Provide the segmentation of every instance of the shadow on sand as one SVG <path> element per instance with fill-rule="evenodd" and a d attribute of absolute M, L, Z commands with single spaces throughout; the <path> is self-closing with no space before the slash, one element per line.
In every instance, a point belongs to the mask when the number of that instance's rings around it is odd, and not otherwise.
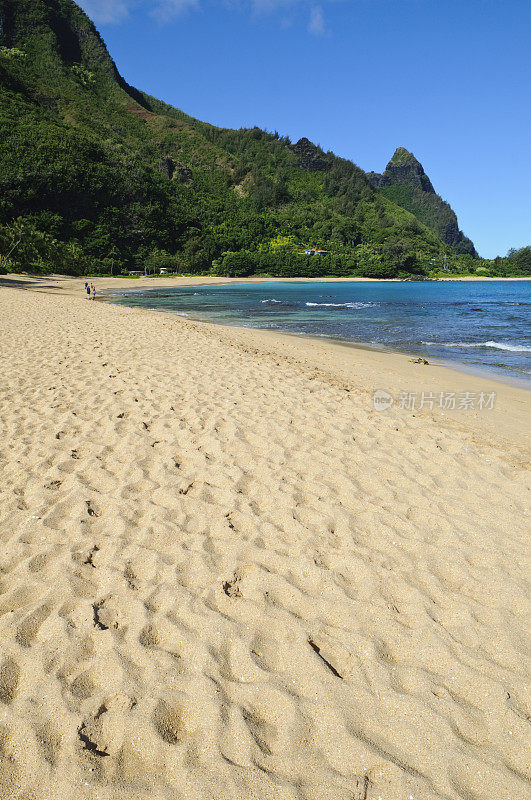
<path fill-rule="evenodd" d="M 58 277 L 46 276 L 32 276 L 28 275 L 27 277 L 11 276 L 8 274 L 0 274 L 0 287 L 23 289 L 30 289 L 34 291 L 46 291 L 60 288 L 60 282 L 65 280 L 65 276 Z"/>

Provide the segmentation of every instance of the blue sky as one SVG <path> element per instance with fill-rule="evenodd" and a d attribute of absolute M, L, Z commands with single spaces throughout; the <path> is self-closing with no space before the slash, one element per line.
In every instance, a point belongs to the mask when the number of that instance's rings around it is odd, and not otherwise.
<path fill-rule="evenodd" d="M 531 0 L 281 0 L 81 0 L 80 4 L 94 20 L 127 82 L 210 123 L 233 128 L 258 126 L 290 136 L 294 142 L 303 135 L 368 170 L 382 171 L 397 146 L 405 146 L 420 160 L 438 192 L 456 210 L 462 230 L 473 239 L 481 255 L 491 257 L 531 242 Z"/>

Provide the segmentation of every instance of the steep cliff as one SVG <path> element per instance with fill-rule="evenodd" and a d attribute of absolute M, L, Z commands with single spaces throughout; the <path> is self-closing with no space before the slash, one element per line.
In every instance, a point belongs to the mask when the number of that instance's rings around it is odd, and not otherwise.
<path fill-rule="evenodd" d="M 398 147 L 382 175 L 371 171 L 367 175 L 369 182 L 390 200 L 414 214 L 421 222 L 434 230 L 446 244 L 450 245 L 456 252 L 477 255 L 474 245 L 459 228 L 457 217 L 450 205 L 437 194 L 421 163 L 405 147 Z"/>

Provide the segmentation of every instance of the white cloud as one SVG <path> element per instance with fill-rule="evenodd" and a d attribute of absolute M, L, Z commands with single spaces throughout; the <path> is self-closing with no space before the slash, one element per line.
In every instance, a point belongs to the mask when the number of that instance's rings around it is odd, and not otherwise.
<path fill-rule="evenodd" d="M 133 10 L 141 7 L 149 11 L 152 16 L 162 21 L 167 21 L 178 16 L 187 11 L 199 8 L 201 0 L 78 0 L 79 4 L 95 23 L 108 24 L 116 24 L 121 22 L 130 15 Z"/>
<path fill-rule="evenodd" d="M 95 23 L 109 24 L 115 24 L 120 22 L 128 16 L 130 3 L 125 0 L 78 0 L 80 6 Z"/>
<path fill-rule="evenodd" d="M 316 6 L 311 9 L 309 22 L 308 25 L 308 31 L 312 34 L 316 36 L 323 36 L 325 33 L 325 23 L 324 18 L 323 11 L 321 6 Z"/>
<path fill-rule="evenodd" d="M 144 9 L 152 16 L 162 22 L 167 22 L 187 12 L 217 4 L 225 6 L 228 10 L 256 15 L 263 15 L 277 13 L 282 13 L 282 26 L 292 22 L 291 12 L 297 8 L 302 11 L 312 5 L 307 29 L 312 35 L 323 36 L 326 32 L 322 5 L 315 5 L 315 0 L 78 0 L 79 4 L 96 24 L 119 24 L 136 10 Z"/>
<path fill-rule="evenodd" d="M 179 16 L 189 10 L 199 8 L 199 0 L 158 0 L 152 4 L 154 7 L 151 14 L 163 22 Z"/>

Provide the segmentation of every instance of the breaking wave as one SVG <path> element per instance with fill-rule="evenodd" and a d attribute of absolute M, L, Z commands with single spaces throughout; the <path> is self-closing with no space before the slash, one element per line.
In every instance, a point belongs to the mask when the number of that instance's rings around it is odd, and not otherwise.
<path fill-rule="evenodd" d="M 513 352 L 531 352 L 531 347 L 523 345 L 512 345 L 494 341 L 478 342 L 455 342 L 444 343 L 438 342 L 430 342 L 424 341 L 421 343 L 430 346 L 455 347 L 468 348 L 484 347 Z"/>
<path fill-rule="evenodd" d="M 347 308 L 356 309 L 367 308 L 372 307 L 376 305 L 375 303 L 357 302 L 335 303 L 327 303 L 307 302 L 304 304 L 308 307 L 324 307 Z"/>

